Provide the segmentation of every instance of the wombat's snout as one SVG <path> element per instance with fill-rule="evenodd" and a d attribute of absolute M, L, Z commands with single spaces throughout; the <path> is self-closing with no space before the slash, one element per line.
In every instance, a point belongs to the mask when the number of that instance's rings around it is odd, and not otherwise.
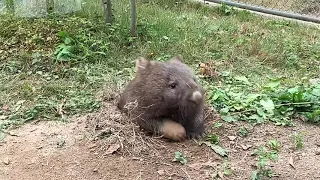
<path fill-rule="evenodd" d="M 191 100 L 196 103 L 198 103 L 202 98 L 203 97 L 200 91 L 194 91 L 191 96 Z"/>

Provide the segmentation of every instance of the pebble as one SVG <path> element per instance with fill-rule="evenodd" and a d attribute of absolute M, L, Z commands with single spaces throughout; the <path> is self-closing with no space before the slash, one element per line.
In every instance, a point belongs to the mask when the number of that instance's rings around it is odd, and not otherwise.
<path fill-rule="evenodd" d="M 238 137 L 234 136 L 226 136 L 228 137 L 230 141 L 233 141 Z"/>
<path fill-rule="evenodd" d="M 161 176 L 165 174 L 165 171 L 163 170 L 158 170 L 157 173 Z"/>
<path fill-rule="evenodd" d="M 317 149 L 315 153 L 316 155 L 320 155 L 320 149 Z"/>
<path fill-rule="evenodd" d="M 5 165 L 9 165 L 10 163 L 10 162 L 9 158 L 5 158 L 3 161 L 3 162 Z"/>
<path fill-rule="evenodd" d="M 93 168 L 93 172 L 97 172 L 98 170 L 96 167 L 94 170 Z"/>

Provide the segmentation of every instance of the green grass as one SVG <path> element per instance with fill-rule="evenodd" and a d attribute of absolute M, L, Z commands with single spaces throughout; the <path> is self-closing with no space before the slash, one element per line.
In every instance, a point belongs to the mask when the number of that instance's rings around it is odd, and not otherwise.
<path fill-rule="evenodd" d="M 310 78 L 318 77 L 319 73 L 320 43 L 320 33 L 319 29 L 300 25 L 290 22 L 277 21 L 254 16 L 245 11 L 226 13 L 225 8 L 221 11 L 182 0 L 173 2 L 158 0 L 150 2 L 141 0 L 137 2 L 138 30 L 139 38 L 130 38 L 130 7 L 128 1 L 121 0 L 114 2 L 115 22 L 113 26 L 109 27 L 104 24 L 102 10 L 99 5 L 100 1 L 94 2 L 87 1 L 84 11 L 73 15 L 35 19 L 26 19 L 4 15 L 0 17 L 0 84 L 0 129 L 4 129 L 36 119 L 43 120 L 64 120 L 71 115 L 93 111 L 99 109 L 102 100 L 113 98 L 133 75 L 134 60 L 139 56 L 148 56 L 157 60 L 164 60 L 176 54 L 181 54 L 187 63 L 198 73 L 198 66 L 200 62 L 214 62 L 216 68 L 219 72 L 228 71 L 234 75 L 245 76 L 255 85 L 255 91 L 260 91 L 262 86 L 271 78 L 286 77 L 285 85 L 295 85 L 301 83 L 307 83 Z M 65 49 L 63 56 L 59 60 L 54 53 L 59 45 Z M 204 80 L 200 81 L 207 87 L 217 85 L 217 80 Z M 61 37 L 57 35 L 63 31 L 69 35 Z"/>

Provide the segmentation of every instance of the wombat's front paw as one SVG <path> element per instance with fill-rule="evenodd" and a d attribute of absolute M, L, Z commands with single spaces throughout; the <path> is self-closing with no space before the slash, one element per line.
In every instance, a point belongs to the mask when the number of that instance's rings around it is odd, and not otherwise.
<path fill-rule="evenodd" d="M 170 139 L 174 141 L 183 141 L 186 137 L 186 131 L 184 127 L 180 124 L 171 120 L 164 120 L 161 129 L 160 127 L 161 135 L 162 133 L 164 137 Z"/>
<path fill-rule="evenodd" d="M 190 132 L 188 133 L 187 134 L 187 138 L 190 139 L 200 139 L 204 137 L 205 135 L 205 133 L 203 132 Z"/>

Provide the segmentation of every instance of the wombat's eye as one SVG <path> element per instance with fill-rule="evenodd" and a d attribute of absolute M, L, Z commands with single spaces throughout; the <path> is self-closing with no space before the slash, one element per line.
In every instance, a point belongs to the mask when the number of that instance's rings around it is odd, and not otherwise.
<path fill-rule="evenodd" d="M 176 88 L 176 83 L 172 83 L 168 86 L 173 89 Z"/>

